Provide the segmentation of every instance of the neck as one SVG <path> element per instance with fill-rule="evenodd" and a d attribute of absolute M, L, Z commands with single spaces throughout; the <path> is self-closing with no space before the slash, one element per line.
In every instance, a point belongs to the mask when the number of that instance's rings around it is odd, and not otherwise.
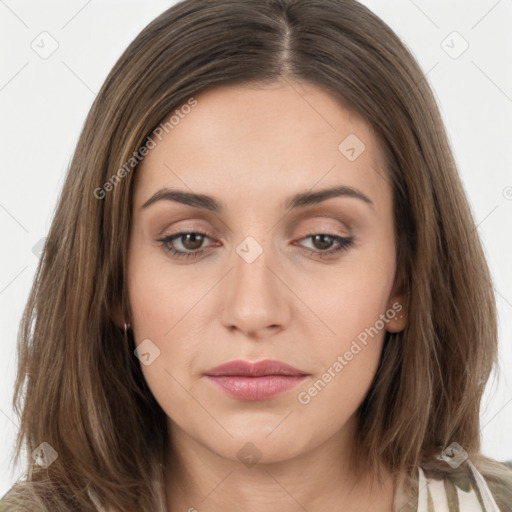
<path fill-rule="evenodd" d="M 171 445 L 168 452 L 165 477 L 168 511 L 195 511 L 224 512 L 236 503 L 237 508 L 254 512 L 294 512 L 306 510 L 339 510 L 342 503 L 344 512 L 354 512 L 362 510 L 376 510 L 387 512 L 393 511 L 394 483 L 390 471 L 382 466 L 382 484 L 368 473 L 362 478 L 356 479 L 350 463 L 349 447 L 354 445 L 348 442 L 347 434 L 354 431 L 348 428 L 319 446 L 286 459 L 279 460 L 264 458 L 252 465 L 242 462 L 235 457 L 231 458 L 221 456 L 189 436 L 174 423 L 170 429 Z"/>

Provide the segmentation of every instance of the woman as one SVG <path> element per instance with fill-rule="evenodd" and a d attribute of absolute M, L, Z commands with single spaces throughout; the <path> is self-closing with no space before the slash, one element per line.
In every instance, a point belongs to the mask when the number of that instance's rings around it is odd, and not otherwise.
<path fill-rule="evenodd" d="M 416 62 L 389 27 L 356 1 L 320 0 L 215 1 L 185 0 L 166 11 L 143 30 L 114 66 L 89 113 L 67 177 L 22 323 L 16 399 L 21 422 L 17 453 L 26 442 L 29 455 L 27 481 L 19 481 L 2 501 L 3 510 L 229 510 L 234 499 L 241 510 L 330 510 L 421 510 L 512 510 L 512 469 L 480 453 L 479 406 L 497 351 L 496 313 L 491 278 L 433 95 Z"/>

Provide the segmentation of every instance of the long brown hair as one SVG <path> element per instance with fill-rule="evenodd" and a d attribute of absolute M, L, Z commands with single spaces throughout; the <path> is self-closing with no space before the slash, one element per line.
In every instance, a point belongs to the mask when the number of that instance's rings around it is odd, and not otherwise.
<path fill-rule="evenodd" d="M 384 461 L 395 473 L 408 475 L 411 494 L 419 465 L 437 465 L 435 456 L 455 440 L 493 483 L 497 502 L 504 507 L 511 494 L 498 483 L 511 475 L 507 468 L 480 455 L 479 414 L 482 391 L 497 360 L 497 317 L 490 273 L 433 94 L 418 64 L 393 31 L 368 9 L 353 0 L 186 0 L 176 4 L 151 22 L 127 48 L 108 76 L 89 112 L 67 175 L 20 326 L 18 345 L 19 362 L 14 401 L 21 425 L 16 446 L 16 461 L 24 445 L 28 453 L 27 482 L 19 481 L 2 503 L 7 509 L 94 510 L 88 490 L 92 490 L 106 510 L 163 510 L 164 494 L 160 479 L 167 436 L 165 415 L 147 387 L 134 351 L 134 340 L 116 325 L 116 307 L 130 318 L 126 276 L 133 184 L 141 149 L 163 119 L 207 87 L 236 83 L 266 84 L 280 79 L 315 84 L 328 92 L 366 119 L 382 142 L 387 156 L 386 168 L 393 191 L 397 263 L 407 295 L 408 326 L 400 333 L 386 335 L 380 365 L 372 387 L 359 409 L 358 450 L 366 468 L 375 470 Z M 48 467 L 35 465 L 31 453 L 46 442 L 58 456 Z"/>

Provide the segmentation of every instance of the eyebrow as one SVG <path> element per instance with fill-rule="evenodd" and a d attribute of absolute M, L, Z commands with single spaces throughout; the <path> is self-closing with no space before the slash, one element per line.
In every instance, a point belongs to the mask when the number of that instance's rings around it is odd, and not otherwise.
<path fill-rule="evenodd" d="M 282 206 L 286 209 L 294 209 L 301 208 L 320 203 L 326 200 L 336 197 L 350 197 L 359 199 L 365 202 L 373 209 L 375 204 L 363 193 L 355 188 L 347 186 L 337 186 L 314 192 L 309 191 L 296 194 L 286 200 Z M 220 213 L 224 211 L 222 203 L 212 196 L 179 190 L 165 188 L 158 191 L 145 202 L 141 208 L 146 208 L 158 201 L 164 200 L 176 202 L 214 212 Z"/>

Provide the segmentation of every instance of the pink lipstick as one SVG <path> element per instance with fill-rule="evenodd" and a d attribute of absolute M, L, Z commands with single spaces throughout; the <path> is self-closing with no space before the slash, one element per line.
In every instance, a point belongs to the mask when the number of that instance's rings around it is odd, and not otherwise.
<path fill-rule="evenodd" d="M 306 379 L 310 374 L 280 361 L 268 359 L 254 363 L 242 360 L 231 361 L 204 372 L 209 381 L 233 398 L 244 400 L 267 400 L 293 388 Z"/>

